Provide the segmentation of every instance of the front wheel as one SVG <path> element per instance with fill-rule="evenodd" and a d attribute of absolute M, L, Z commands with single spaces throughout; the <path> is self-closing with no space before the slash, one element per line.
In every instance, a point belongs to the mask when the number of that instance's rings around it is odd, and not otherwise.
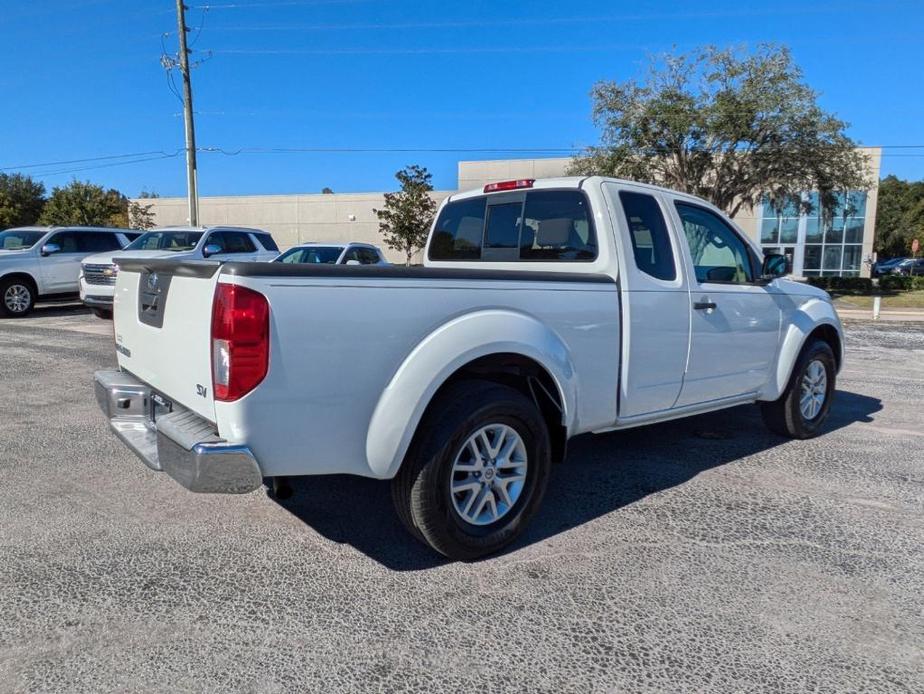
<path fill-rule="evenodd" d="M 761 403 L 762 415 L 765 423 L 771 431 L 790 438 L 805 439 L 816 436 L 828 415 L 835 389 L 836 364 L 832 348 L 825 341 L 815 340 L 805 346 L 797 361 L 786 389 L 778 400 Z"/>
<path fill-rule="evenodd" d="M 0 281 L 0 314 L 10 317 L 24 317 L 31 312 L 34 306 L 36 295 L 35 287 L 27 281 L 14 278 Z"/>
<path fill-rule="evenodd" d="M 535 514 L 545 493 L 551 466 L 549 435 L 544 421 L 534 402 L 513 388 L 485 381 L 465 381 L 450 386 L 431 404 L 400 470 L 392 483 L 392 494 L 399 517 L 412 534 L 449 558 L 461 560 L 471 560 L 497 551 L 514 540 Z"/>

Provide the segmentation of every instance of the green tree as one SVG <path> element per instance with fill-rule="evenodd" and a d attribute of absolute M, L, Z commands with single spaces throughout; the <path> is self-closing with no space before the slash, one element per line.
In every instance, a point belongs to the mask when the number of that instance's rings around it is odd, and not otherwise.
<path fill-rule="evenodd" d="M 151 203 L 146 204 L 131 200 L 128 204 L 127 214 L 128 218 L 128 227 L 133 229 L 146 230 L 153 228 L 156 225 L 155 220 L 155 213 L 151 211 L 154 205 Z M 154 199 L 159 198 L 158 193 L 142 190 L 138 197 L 141 199 Z"/>
<path fill-rule="evenodd" d="M 75 180 L 65 186 L 54 188 L 46 203 L 40 218 L 41 224 L 56 225 L 108 226 L 126 227 L 128 223 L 128 199 L 115 189 L 106 190 L 100 186 L 90 183 Z"/>
<path fill-rule="evenodd" d="M 910 182 L 890 175 L 880 181 L 878 194 L 874 248 L 881 257 L 901 256 L 910 254 L 910 243 L 916 237 L 924 244 L 924 181 Z"/>
<path fill-rule="evenodd" d="M 602 81 L 592 88 L 594 122 L 602 131 L 600 143 L 572 161 L 572 173 L 610 175 L 664 186 L 703 197 L 732 215 L 761 201 L 765 194 L 779 207 L 806 190 L 819 190 L 823 211 L 834 210 L 838 191 L 869 188 L 866 156 L 844 132 L 847 124 L 818 107 L 816 93 L 804 81 L 787 48 L 764 44 L 751 54 L 739 49 L 699 48 L 687 54 L 672 54 L 652 59 L 646 79 L 623 82 Z"/>
<path fill-rule="evenodd" d="M 35 224 L 41 214 L 45 201 L 45 188 L 42 183 L 34 181 L 31 177 L 16 173 L 10 174 L 0 173 L 0 229 Z"/>
<path fill-rule="evenodd" d="M 388 247 L 403 252 L 406 257 L 406 265 L 410 265 L 413 254 L 424 247 L 437 205 L 429 193 L 433 190 L 431 182 L 432 177 L 426 168 L 416 165 L 410 165 L 394 174 L 401 187 L 399 192 L 385 194 L 385 209 L 374 209 L 380 223 L 380 230 Z"/>

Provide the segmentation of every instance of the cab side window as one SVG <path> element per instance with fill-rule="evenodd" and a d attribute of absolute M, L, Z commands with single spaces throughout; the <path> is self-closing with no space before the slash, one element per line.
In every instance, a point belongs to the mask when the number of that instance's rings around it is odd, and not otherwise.
<path fill-rule="evenodd" d="M 60 249 L 60 253 L 76 253 L 80 251 L 78 244 L 78 232 L 69 231 L 65 231 L 53 235 L 47 243 L 59 245 Z"/>
<path fill-rule="evenodd" d="M 360 249 L 355 247 L 349 250 L 344 256 L 341 262 L 345 264 L 350 261 L 360 262 L 361 264 Z"/>
<path fill-rule="evenodd" d="M 377 252 L 371 249 L 361 248 L 358 251 L 359 259 L 362 264 L 376 264 L 381 261 Z"/>
<path fill-rule="evenodd" d="M 677 201 L 675 205 L 681 220 L 685 237 L 689 247 L 697 281 L 703 283 L 747 284 L 754 281 L 755 273 L 751 257 L 747 245 L 737 232 L 716 214 L 702 207 Z"/>
<path fill-rule="evenodd" d="M 656 199 L 651 195 L 627 191 L 620 191 L 619 196 L 625 216 L 637 268 L 643 272 L 657 279 L 671 281 L 676 279 L 676 268 L 668 230 L 660 207 Z"/>
<path fill-rule="evenodd" d="M 76 237 L 77 247 L 79 252 L 96 253 L 121 249 L 121 245 L 115 233 L 97 232 L 79 232 Z"/>

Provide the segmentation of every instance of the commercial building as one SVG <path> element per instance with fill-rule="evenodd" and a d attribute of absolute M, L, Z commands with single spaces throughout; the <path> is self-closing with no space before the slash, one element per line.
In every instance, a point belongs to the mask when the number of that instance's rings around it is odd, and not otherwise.
<path fill-rule="evenodd" d="M 795 208 L 783 209 L 780 214 L 767 203 L 741 212 L 734 218 L 739 226 L 765 249 L 787 254 L 791 259 L 794 276 L 836 275 L 845 276 L 869 276 L 869 262 L 872 256 L 877 198 L 876 187 L 868 191 L 854 191 L 845 196 L 831 220 L 822 220 L 815 204 L 813 213 L 805 214 Z M 384 193 L 348 193 L 207 197 L 200 198 L 200 219 L 203 224 L 230 224 L 259 227 L 271 232 L 282 248 L 304 242 L 342 242 L 355 241 L 382 244 L 375 209 L 384 207 Z M 458 190 L 477 188 L 490 182 L 521 178 L 539 178 L 565 175 L 570 158 L 541 158 L 458 162 Z M 158 198 L 138 201 L 152 206 L 157 225 L 178 225 L 187 223 L 186 198 Z M 862 148 L 868 157 L 870 180 L 879 181 L 881 154 L 880 148 Z M 391 261 L 403 262 L 401 254 L 384 248 Z M 435 191 L 432 196 L 438 202 L 455 191 Z M 812 192 L 805 195 L 811 200 Z"/>

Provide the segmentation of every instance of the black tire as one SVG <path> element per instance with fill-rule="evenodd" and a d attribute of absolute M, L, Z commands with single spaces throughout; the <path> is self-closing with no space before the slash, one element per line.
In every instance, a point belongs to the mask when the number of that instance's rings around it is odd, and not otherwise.
<path fill-rule="evenodd" d="M 113 316 L 113 311 L 110 309 L 94 308 L 90 308 L 95 316 L 101 319 L 108 320 L 112 320 Z"/>
<path fill-rule="evenodd" d="M 26 316 L 33 310 L 37 293 L 36 286 L 29 280 L 15 277 L 0 280 L 0 315 L 12 318 L 18 318 Z M 17 307 L 13 308 L 12 298 L 8 301 L 7 293 L 13 291 L 19 297 L 26 297 L 25 305 L 20 300 Z"/>
<path fill-rule="evenodd" d="M 828 415 L 836 387 L 836 363 L 834 354 L 829 344 L 821 340 L 813 340 L 804 347 L 797 360 L 787 387 L 779 399 L 774 401 L 761 403 L 761 411 L 765 425 L 773 432 L 789 438 L 802 439 L 812 438 L 818 434 Z M 800 399 L 802 395 L 802 384 L 810 365 L 817 361 L 821 363 L 825 371 L 826 380 L 824 392 L 824 401 L 816 414 L 809 419 L 804 415 L 800 406 Z"/>
<path fill-rule="evenodd" d="M 450 559 L 472 560 L 498 551 L 516 538 L 536 513 L 544 496 L 551 468 L 550 443 L 546 425 L 535 403 L 515 389 L 491 382 L 473 380 L 452 384 L 430 405 L 397 475 L 392 482 L 392 495 L 398 516 L 410 533 Z M 493 424 L 502 424 L 513 429 L 524 444 L 527 457 L 526 477 L 519 495 L 509 509 L 495 521 L 484 525 L 476 525 L 466 521 L 455 508 L 451 487 L 453 464 L 469 437 L 481 428 Z"/>

